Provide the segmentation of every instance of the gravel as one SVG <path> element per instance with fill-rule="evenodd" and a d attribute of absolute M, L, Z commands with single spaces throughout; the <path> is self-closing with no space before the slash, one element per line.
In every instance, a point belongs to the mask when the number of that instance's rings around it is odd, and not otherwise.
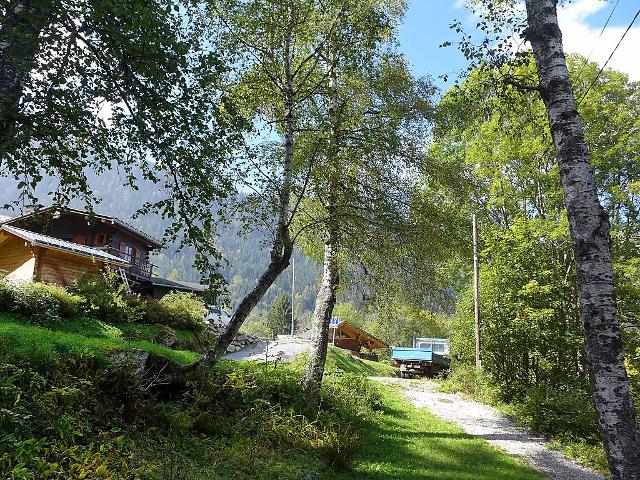
<path fill-rule="evenodd" d="M 560 480 L 604 480 L 604 477 L 565 457 L 560 453 L 549 448 L 546 440 L 523 429 L 514 426 L 513 422 L 492 407 L 466 399 L 462 395 L 437 392 L 437 384 L 431 381 L 376 377 L 373 379 L 383 383 L 401 385 L 406 396 L 416 407 L 424 407 L 434 414 L 444 420 L 458 424 L 468 434 L 485 439 L 486 441 L 512 455 L 521 457 L 532 467 L 553 479 Z"/>
<path fill-rule="evenodd" d="M 231 353 L 226 354 L 223 359 L 238 361 L 271 361 L 278 360 L 284 362 L 289 362 L 299 354 L 308 351 L 310 347 L 310 341 L 302 338 L 282 335 L 276 340 L 271 341 L 265 340 L 261 340 L 254 346 Z"/>

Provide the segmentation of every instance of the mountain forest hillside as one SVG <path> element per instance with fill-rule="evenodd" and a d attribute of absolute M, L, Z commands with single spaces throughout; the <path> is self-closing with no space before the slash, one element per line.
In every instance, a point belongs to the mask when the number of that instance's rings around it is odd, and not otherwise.
<path fill-rule="evenodd" d="M 227 305 L 231 310 L 253 286 L 266 265 L 269 251 L 264 247 L 265 233 L 257 230 L 246 233 L 242 232 L 239 222 L 233 221 L 229 224 L 220 224 L 217 242 L 224 259 L 221 272 L 228 283 Z M 145 202 L 157 198 L 160 194 L 156 186 L 150 183 L 139 182 L 138 191 L 124 185 L 125 179 L 113 171 L 98 175 L 90 175 L 89 179 L 96 198 L 101 199 L 101 203 L 94 206 L 96 212 L 114 216 L 157 238 L 161 238 L 169 222 L 154 215 L 134 217 L 135 212 Z M 153 259 L 155 274 L 166 278 L 197 282 L 200 278 L 198 271 L 193 267 L 194 251 L 191 247 L 179 249 L 177 242 L 170 242 Z M 295 252 L 296 279 L 294 308 L 296 315 L 302 322 L 302 326 L 306 325 L 314 304 L 320 267 L 299 252 Z M 0 178 L 0 214 L 11 216 L 19 215 L 23 206 L 9 207 L 19 197 L 18 182 L 5 178 Z M 254 318 L 262 316 L 279 293 L 291 294 L 291 266 L 271 288 L 254 313 Z M 40 186 L 36 193 L 42 204 L 47 204 L 47 193 L 55 184 L 51 183 Z"/>

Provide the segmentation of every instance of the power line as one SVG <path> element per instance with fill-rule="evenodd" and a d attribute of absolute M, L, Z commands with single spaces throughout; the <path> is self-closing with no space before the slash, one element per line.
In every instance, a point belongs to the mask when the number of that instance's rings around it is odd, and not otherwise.
<path fill-rule="evenodd" d="M 609 14 L 607 19 L 598 36 L 598 40 L 601 38 L 609 23 L 618 5 L 620 0 L 617 0 Z M 583 72 L 588 64 L 590 59 L 594 52 L 596 47 L 594 46 L 591 50 L 586 59 L 582 67 L 577 75 L 576 82 L 577 84 L 581 80 Z"/>
<path fill-rule="evenodd" d="M 599 38 L 601 37 L 609 23 L 618 5 L 620 0 L 617 0 L 606 21 L 601 31 L 600 30 Z"/>
<path fill-rule="evenodd" d="M 584 93 L 578 102 L 578 107 L 595 84 L 599 78 L 599 77 L 608 64 L 620 45 L 640 14 L 640 8 L 631 21 L 629 25 L 623 34 L 615 47 L 603 65 L 599 70 L 597 74 Z"/>

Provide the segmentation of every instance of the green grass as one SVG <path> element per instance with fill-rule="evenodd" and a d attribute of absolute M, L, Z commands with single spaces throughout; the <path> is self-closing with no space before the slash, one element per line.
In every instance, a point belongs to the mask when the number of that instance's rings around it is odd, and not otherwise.
<path fill-rule="evenodd" d="M 183 365 L 191 364 L 200 358 L 199 354 L 189 351 L 174 350 L 160 345 L 154 344 L 147 340 L 125 340 L 118 328 L 89 319 L 62 320 L 56 330 L 27 324 L 24 320 L 10 314 L 0 313 L 0 347 L 11 358 L 28 361 L 33 364 L 44 366 L 60 357 L 95 357 L 98 362 L 104 361 L 109 353 L 118 350 L 141 349 Z"/>
<path fill-rule="evenodd" d="M 386 363 L 360 359 L 351 355 L 347 351 L 334 347 L 330 346 L 327 353 L 325 368 L 328 372 L 339 371 L 364 375 L 367 376 L 380 376 L 387 377 L 394 376 L 396 369 L 392 366 Z"/>
<path fill-rule="evenodd" d="M 325 373 L 329 374 L 336 373 L 351 373 L 364 376 L 373 376 L 390 377 L 395 376 L 396 369 L 387 363 L 364 360 L 353 356 L 345 350 L 329 346 L 325 365 Z M 307 358 L 307 354 L 300 354 L 292 363 L 303 371 L 306 364 Z"/>
<path fill-rule="evenodd" d="M 382 387 L 383 409 L 362 431 L 362 445 L 347 471 L 329 473 L 321 478 L 329 480 L 353 480 L 366 478 L 372 480 L 412 480 L 416 479 L 451 480 L 541 480 L 546 477 L 534 471 L 519 460 L 496 449 L 481 439 L 469 436 L 458 427 L 440 420 L 425 409 L 418 409 L 401 397 L 398 391 L 389 387 Z"/>

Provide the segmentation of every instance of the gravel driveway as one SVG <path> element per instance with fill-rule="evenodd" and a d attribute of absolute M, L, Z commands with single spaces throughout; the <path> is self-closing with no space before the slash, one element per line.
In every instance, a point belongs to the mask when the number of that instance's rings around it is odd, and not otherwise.
<path fill-rule="evenodd" d="M 309 350 L 310 346 L 310 340 L 301 338 L 282 335 L 276 340 L 269 341 L 265 340 L 258 342 L 255 346 L 243 349 L 239 351 L 227 354 L 222 357 L 224 359 L 239 361 L 273 361 L 277 359 L 283 362 L 289 362 L 298 355 Z"/>
<path fill-rule="evenodd" d="M 400 385 L 404 390 L 406 397 L 417 407 L 425 407 L 435 415 L 443 419 L 457 424 L 468 434 L 482 438 L 510 454 L 524 458 L 529 465 L 553 479 L 560 480 L 604 480 L 604 477 L 568 459 L 558 452 L 549 449 L 545 440 L 521 428 L 515 427 L 511 421 L 492 407 L 466 399 L 461 395 L 436 392 L 438 385 L 434 382 L 423 380 L 419 381 L 394 378 L 373 377 L 373 379 L 382 383 Z"/>

